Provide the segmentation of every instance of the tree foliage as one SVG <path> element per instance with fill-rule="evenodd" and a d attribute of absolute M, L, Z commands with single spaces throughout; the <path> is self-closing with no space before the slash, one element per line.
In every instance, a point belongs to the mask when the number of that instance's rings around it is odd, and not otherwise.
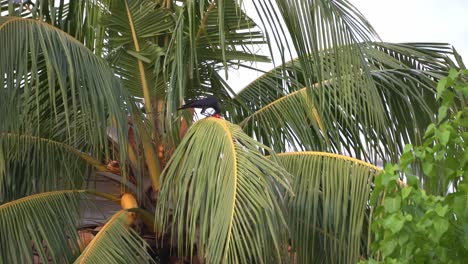
<path fill-rule="evenodd" d="M 381 260 L 385 263 L 462 263 L 468 256 L 468 234 L 465 227 L 468 222 L 468 185 L 467 181 L 468 165 L 467 147 L 468 133 L 468 108 L 466 104 L 468 93 L 467 70 L 459 71 L 452 70 L 449 75 L 441 80 L 438 85 L 438 98 L 440 105 L 436 123 L 429 125 L 426 131 L 423 144 L 419 146 L 407 146 L 400 160 L 400 167 L 388 164 L 383 174 L 375 180 L 376 185 L 373 196 L 374 203 L 379 197 L 382 193 L 382 205 L 376 208 L 372 228 L 376 238 L 373 247 L 376 260 Z M 407 184 L 402 184 L 400 177 L 406 179 Z M 415 170 L 422 170 L 421 175 L 415 174 Z M 376 263 L 372 260 L 367 263 Z"/>
<path fill-rule="evenodd" d="M 364 16 L 346 0 L 213 0 L 137 0 L 31 1 L 1 0 L 0 5 L 0 219 L 1 260 L 6 263 L 57 262 L 95 262 L 101 260 L 126 263 L 152 262 L 154 253 L 164 262 L 164 255 L 179 255 L 179 260 L 210 262 L 313 262 L 346 263 L 370 256 L 372 207 L 368 200 L 375 187 L 380 192 L 379 168 L 368 163 L 396 160 L 407 143 L 417 146 L 423 142 L 424 129 L 435 120 L 437 82 L 452 68 L 464 65 L 457 54 L 448 44 L 428 43 L 383 43 Z M 466 142 L 447 121 L 458 110 L 444 94 L 446 106 L 440 109 L 438 125 L 429 130 L 426 140 L 433 136 L 438 143 L 404 155 L 408 162 L 419 158 L 412 168 L 417 181 L 431 194 L 441 194 L 450 187 L 462 191 L 461 174 L 453 165 L 464 150 L 456 145 Z M 131 196 L 136 199 L 117 212 L 104 212 L 109 220 L 99 223 L 101 230 L 91 241 L 78 240 L 76 233 L 88 230 L 82 222 L 90 196 L 117 202 Z M 177 110 L 186 100 L 215 94 L 223 103 L 223 120 L 212 117 L 198 121 L 192 110 Z M 256 70 L 262 75 L 238 92 L 226 82 L 238 68 Z M 93 178 L 101 182 L 103 177 L 119 183 L 122 197 L 94 190 Z M 272 61 L 275 68 L 266 73 L 252 64 Z M 450 87 L 459 80 L 452 75 L 442 81 Z M 437 209 L 445 217 L 451 210 Z M 430 148 L 436 155 L 426 154 Z"/>

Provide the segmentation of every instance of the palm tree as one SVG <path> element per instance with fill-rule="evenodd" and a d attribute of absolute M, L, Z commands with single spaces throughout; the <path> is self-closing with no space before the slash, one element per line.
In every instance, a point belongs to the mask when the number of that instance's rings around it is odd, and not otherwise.
<path fill-rule="evenodd" d="M 361 13 L 345 0 L 290 1 L 117 0 L 45 1 L 26 7 L 19 1 L 0 1 L 0 77 L 4 86 L 0 91 L 0 254 L 4 263 L 59 262 L 95 263 L 104 260 L 110 263 L 139 263 L 163 260 L 163 251 L 170 249 L 172 254 L 209 263 L 291 262 L 295 263 L 352 262 L 369 257 L 371 237 L 369 226 L 373 208 L 368 202 L 373 180 L 381 171 L 376 162 L 395 161 L 406 143 L 418 144 L 426 127 L 434 118 L 436 82 L 451 68 L 459 66 L 449 56 L 458 54 L 447 44 L 425 43 L 394 44 L 382 42 Z M 194 111 L 176 111 L 184 100 L 213 94 L 224 101 L 223 120 L 211 117 L 193 123 Z M 94 206 L 96 197 L 122 204 L 122 210 L 106 213 L 110 217 L 90 239 L 84 239 L 83 213 Z M 238 92 L 225 81 L 229 71 L 246 68 L 256 70 L 252 62 L 268 62 L 275 56 L 276 66 Z M 95 188 L 91 179 L 96 177 L 107 177 L 121 184 L 122 198 Z M 261 55 L 251 50 L 258 45 L 268 47 L 272 54 Z M 148 233 L 159 241 L 158 246 L 148 244 Z M 248 16 L 249 12 L 260 15 L 257 23 Z M 247 13 L 241 6 L 244 2 L 252 4 Z"/>

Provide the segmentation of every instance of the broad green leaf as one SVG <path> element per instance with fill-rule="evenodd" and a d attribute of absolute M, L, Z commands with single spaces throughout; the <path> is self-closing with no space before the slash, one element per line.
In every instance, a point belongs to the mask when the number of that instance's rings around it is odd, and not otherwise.
<path fill-rule="evenodd" d="M 425 162 L 422 164 L 423 172 L 427 175 L 431 175 L 432 169 L 433 171 L 434 163 L 435 162 Z"/>
<path fill-rule="evenodd" d="M 388 241 L 384 240 L 380 243 L 382 243 L 382 248 L 381 246 L 382 252 L 382 254 L 385 256 L 391 255 L 394 251 L 398 244 L 397 240 L 393 239 Z"/>
<path fill-rule="evenodd" d="M 398 213 L 396 214 L 392 214 L 386 218 L 383 219 L 382 223 L 383 227 L 387 228 L 388 229 L 394 234 L 400 231 L 404 226 L 406 219 L 400 214 L 402 213 Z"/>
<path fill-rule="evenodd" d="M 450 138 L 451 132 L 448 130 L 436 130 L 435 134 L 439 141 L 443 146 L 446 146 L 448 143 Z"/>
<path fill-rule="evenodd" d="M 434 210 L 437 214 L 437 215 L 441 217 L 445 217 L 446 214 L 448 210 L 448 205 L 442 206 L 442 205 L 438 203 L 435 208 Z"/>
<path fill-rule="evenodd" d="M 434 232 L 430 238 L 435 242 L 439 242 L 440 239 L 448 229 L 449 227 L 449 223 L 448 219 L 444 218 L 440 218 L 438 217 L 433 219 L 433 228 Z"/>
<path fill-rule="evenodd" d="M 391 173 L 386 169 L 381 175 L 381 180 L 380 180 L 383 187 L 387 187 L 392 183 L 397 182 L 395 181 L 399 178 L 397 176 Z"/>
<path fill-rule="evenodd" d="M 405 187 L 401 189 L 402 200 L 404 201 L 411 193 L 413 189 L 412 187 Z"/>
<path fill-rule="evenodd" d="M 430 124 L 427 128 L 425 133 L 424 136 L 426 138 L 430 135 L 434 133 L 435 129 L 435 124 Z"/>
<path fill-rule="evenodd" d="M 443 78 L 438 82 L 437 87 L 437 99 L 440 99 L 446 88 L 447 84 L 447 78 Z"/>
<path fill-rule="evenodd" d="M 394 197 L 386 197 L 384 201 L 384 205 L 385 211 L 389 213 L 393 213 L 399 211 L 401 207 L 401 198 L 400 196 L 396 196 Z"/>

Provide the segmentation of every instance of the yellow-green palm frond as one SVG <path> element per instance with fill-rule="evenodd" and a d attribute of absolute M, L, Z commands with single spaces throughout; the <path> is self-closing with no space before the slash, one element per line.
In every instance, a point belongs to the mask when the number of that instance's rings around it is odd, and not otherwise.
<path fill-rule="evenodd" d="M 258 44 L 267 43 L 263 33 L 253 20 L 242 10 L 236 0 L 222 0 L 220 1 L 187 1 L 179 2 L 176 26 L 168 46 L 168 53 L 165 58 L 165 81 L 167 81 L 167 89 L 164 119 L 165 127 L 171 139 L 176 143 L 178 122 L 173 122 L 174 116 L 181 104 L 184 100 L 213 94 L 221 98 L 228 98 L 232 90 L 219 75 L 226 77 L 227 72 L 229 68 L 239 68 L 243 63 L 252 61 L 261 62 L 268 62 L 270 58 L 255 51 Z"/>
<path fill-rule="evenodd" d="M 278 164 L 264 157 L 261 151 L 272 151 L 243 133 L 239 127 L 221 119 L 207 118 L 196 123 L 191 127 L 174 153 L 163 176 L 156 217 L 165 226 L 170 225 L 171 233 L 177 236 L 178 246 L 182 253 L 192 256 L 196 253 L 200 259 L 204 259 L 209 263 L 251 263 L 257 261 L 270 263 L 279 262 L 284 257 L 286 226 L 281 195 L 284 190 L 290 191 L 287 174 Z M 197 252 L 194 252 L 196 243 Z"/>
<path fill-rule="evenodd" d="M 275 22 L 274 27 L 278 32 L 287 31 L 291 42 L 298 57 L 298 62 L 305 73 L 304 84 L 311 89 L 317 82 L 321 88 L 324 81 L 330 79 L 339 86 L 342 92 L 351 96 L 355 93 L 370 97 L 376 94 L 375 88 L 367 71 L 362 74 L 365 57 L 361 51 L 356 45 L 362 41 L 367 42 L 378 38 L 376 32 L 360 12 L 348 0 L 337 0 L 333 1 L 323 0 L 314 1 L 310 0 L 269 0 L 278 7 L 266 10 L 256 7 L 258 13 L 266 16 L 270 20 Z M 365 105 L 366 109 L 373 108 L 372 118 L 379 120 L 384 110 L 376 107 L 370 103 Z M 356 106 L 349 104 L 346 111 L 352 112 L 357 110 Z M 327 58 L 321 55 L 325 53 L 334 53 L 333 58 Z M 324 100 L 317 100 L 315 104 L 325 104 Z M 281 43 L 275 43 L 281 49 Z M 384 128 L 382 124 L 376 129 Z M 277 42 L 283 39 L 275 39 Z"/>
<path fill-rule="evenodd" d="M 76 264 L 94 263 L 98 264 L 105 263 L 132 263 L 136 264 L 145 263 L 156 263 L 151 257 L 148 250 L 150 250 L 148 245 L 129 225 L 128 221 L 129 213 L 125 210 L 121 210 L 113 215 L 106 223 L 99 232 L 87 246 L 80 255 L 74 262 Z"/>
<path fill-rule="evenodd" d="M 245 132 L 278 151 L 295 150 L 318 150 L 342 153 L 346 152 L 366 160 L 373 161 L 384 159 L 388 160 L 397 157 L 406 143 L 419 144 L 426 126 L 434 119 L 432 112 L 435 107 L 436 82 L 450 67 L 456 65 L 447 57 L 453 52 L 447 44 L 427 43 L 415 43 L 395 44 L 376 42 L 359 46 L 366 57 L 366 67 L 378 92 L 374 97 L 359 94 L 357 90 L 351 94 L 342 90 L 340 85 L 332 79 L 326 80 L 321 84 L 316 83 L 310 92 L 305 83 L 305 72 L 296 60 L 280 66 L 265 74 L 246 87 L 236 96 L 235 101 L 240 103 L 227 107 L 227 111 L 243 128 Z M 357 105 L 370 103 L 387 109 L 379 120 L 373 120 L 371 111 L 364 106 L 353 111 L 349 111 L 349 104 Z M 334 57 L 331 53 L 324 54 L 324 58 Z M 385 129 L 378 129 L 379 124 L 385 124 Z M 309 76 L 318 82 L 319 77 Z M 315 103 L 321 100 L 325 102 Z"/>
<path fill-rule="evenodd" d="M 82 43 L 91 50 L 93 50 L 99 57 L 102 53 L 102 47 L 104 39 L 102 27 L 99 26 L 99 22 L 108 4 L 111 0 L 92 0 L 70 1 L 29 1 L 35 4 L 32 5 L 26 1 L 15 1 L 5 0 L 0 2 L 0 16 L 12 16 L 35 19 L 45 22 L 66 32 Z"/>
<path fill-rule="evenodd" d="M 144 0 L 133 1 L 123 0 L 116 0 L 110 2 L 108 13 L 102 18 L 102 25 L 105 29 L 107 42 L 104 48 L 108 51 L 107 58 L 115 71 L 129 91 L 135 96 L 145 98 L 145 106 L 151 106 L 150 97 L 157 95 L 161 99 L 165 92 L 165 85 L 160 69 L 161 57 L 165 55 L 166 51 L 164 45 L 164 37 L 169 34 L 174 30 L 175 23 L 173 14 L 167 9 L 163 8 L 154 1 Z M 152 112 L 151 108 L 146 108 L 148 114 Z"/>
<path fill-rule="evenodd" d="M 58 149 L 44 142 L 59 142 L 98 160 L 109 158 L 111 154 L 107 138 L 107 128 L 110 118 L 114 119 L 119 142 L 126 145 L 127 115 L 132 115 L 131 106 L 132 102 L 126 91 L 105 61 L 97 57 L 79 42 L 62 31 L 43 22 L 15 17 L 0 17 L 0 56 L 2 60 L 0 67 L 0 81 L 2 85 L 0 92 L 0 111 L 2 118 L 0 125 L 0 133 L 15 136 L 8 139 L 15 147 L 11 150 L 5 146 L 2 148 L 6 167 L 14 168 L 8 171 L 10 186 L 16 186 L 14 192 L 26 195 L 39 191 L 54 189 L 64 181 L 56 180 L 67 175 L 75 175 L 86 170 L 86 163 L 76 163 L 77 155 L 64 155 L 57 159 L 55 155 L 48 155 Z M 120 160 L 125 160 L 125 151 L 120 153 Z M 55 164 L 49 168 L 44 168 L 48 164 Z M 0 187 L 5 190 L 3 181 Z M 33 138 L 42 140 L 24 140 Z M 5 191 L 12 192 L 12 188 Z M 52 172 L 54 175 L 45 175 Z"/>
<path fill-rule="evenodd" d="M 0 254 L 0 262 L 5 263 L 33 263 L 34 251 L 43 262 L 48 262 L 49 257 L 53 263 L 66 263 L 72 261 L 74 257 L 79 251 L 78 243 L 79 237 L 76 228 L 79 222 L 80 202 L 84 200 L 85 196 L 85 191 L 56 191 L 32 195 L 11 202 L 5 203 L 0 205 Z"/>
<path fill-rule="evenodd" d="M 0 202 L 4 202 L 11 201 L 32 193 L 37 193 L 50 190 L 69 188 L 73 189 L 80 188 L 85 180 L 86 171 L 88 164 L 101 171 L 107 171 L 106 166 L 99 160 L 88 154 L 83 152 L 76 148 L 59 141 L 55 141 L 49 138 L 43 138 L 26 134 L 4 133 L 0 132 L 0 146 L 2 146 L 0 157 L 8 157 L 8 160 L 3 159 L 4 163 L 0 165 L 0 169 L 2 176 L 0 176 Z"/>
<path fill-rule="evenodd" d="M 293 186 L 294 196 L 287 197 L 288 203 L 288 222 L 291 234 L 292 248 L 290 256 L 296 258 L 297 263 L 357 263 L 361 257 L 367 255 L 370 244 L 370 224 L 368 220 L 370 212 L 368 204 L 373 180 L 382 170 L 377 167 L 356 159 L 340 155 L 321 152 L 295 152 L 278 155 L 278 160 L 293 177 Z"/>

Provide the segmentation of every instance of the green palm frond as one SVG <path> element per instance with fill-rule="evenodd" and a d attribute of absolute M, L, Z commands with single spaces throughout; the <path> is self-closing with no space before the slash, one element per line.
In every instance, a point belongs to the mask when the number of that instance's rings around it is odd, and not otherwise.
<path fill-rule="evenodd" d="M 106 40 L 105 35 L 104 28 L 101 22 L 102 18 L 106 13 L 108 9 L 107 8 L 113 0 L 83 0 L 79 1 L 61 1 L 56 9 L 64 11 L 62 11 L 64 18 L 56 26 L 68 33 L 81 42 L 98 56 L 103 56 L 104 51 L 103 47 Z M 58 15 L 60 18 L 60 12 L 56 12 Z M 57 6 L 57 1 L 53 1 Z"/>
<path fill-rule="evenodd" d="M 177 141 L 177 122 L 173 122 L 174 116 L 184 99 L 194 98 L 213 94 L 222 98 L 231 94 L 232 90 L 225 85 L 220 85 L 217 71 L 223 71 L 226 76 L 228 68 L 240 66 L 243 62 L 254 61 L 265 62 L 269 61 L 268 57 L 260 54 L 253 49 L 259 44 L 266 43 L 265 37 L 253 20 L 240 8 L 236 0 L 217 0 L 215 1 L 188 1 L 178 2 L 182 5 L 177 7 L 177 23 L 168 46 L 168 53 L 165 59 L 165 79 L 168 83 L 166 98 L 164 121 L 166 129 L 172 141 Z"/>
<path fill-rule="evenodd" d="M 278 160 L 293 177 L 293 190 L 295 195 L 287 198 L 289 203 L 288 220 L 291 235 L 292 245 L 291 256 L 296 258 L 297 263 L 357 263 L 361 257 L 367 255 L 370 244 L 370 225 L 365 216 L 369 214 L 368 201 L 373 180 L 382 170 L 365 162 L 348 157 L 329 153 L 317 152 L 296 152 L 278 155 Z"/>
<path fill-rule="evenodd" d="M 356 89 L 348 79 L 342 77 L 346 76 L 358 76 L 360 66 L 364 61 L 362 54 L 354 45 L 362 41 L 370 41 L 378 37 L 376 32 L 360 12 L 348 0 L 321 0 L 315 1 L 309 0 L 305 1 L 299 0 L 269 0 L 277 6 L 277 8 L 262 9 L 257 7 L 258 13 L 277 23 L 275 29 L 279 31 L 288 31 L 290 37 L 299 58 L 300 65 L 307 74 L 305 84 L 310 88 L 315 82 L 311 76 L 317 76 L 320 82 L 329 79 L 330 74 L 345 90 Z M 363 92 L 370 92 L 368 76 L 364 75 L 354 81 L 359 83 Z M 331 52 L 336 54 L 334 61 L 327 61 L 319 54 L 323 52 Z M 328 64 L 329 70 L 322 68 Z M 350 67 L 352 64 L 359 67 Z M 283 22 L 287 29 L 283 28 Z M 277 41 L 282 39 L 274 39 Z"/>
<path fill-rule="evenodd" d="M 32 1 L 34 5 L 25 4 L 26 1 L 22 1 L 2 0 L 0 3 L 0 14 L 3 16 L 13 16 L 18 17 L 39 19 L 51 24 L 60 21 L 59 17 L 62 18 L 63 11 L 67 10 L 68 4 L 62 4 L 60 12 L 54 12 L 54 15 L 51 14 L 51 10 L 54 10 L 54 1 Z"/>
<path fill-rule="evenodd" d="M 144 263 L 155 263 L 155 262 L 148 253 L 149 247 L 146 243 L 128 224 L 129 213 L 125 209 L 114 214 L 111 219 L 109 219 L 96 236 L 84 250 L 74 263 L 79 264 L 90 263 L 96 263 L 100 264 L 104 261 L 107 263 L 133 263 L 137 264 Z"/>
<path fill-rule="evenodd" d="M 111 1 L 108 12 L 102 21 L 105 28 L 108 41 L 105 48 L 108 50 L 107 59 L 132 95 L 138 97 L 143 97 L 149 128 L 154 130 L 147 133 L 143 124 L 137 124 L 141 132 L 143 147 L 150 175 L 153 181 L 153 189 L 158 190 L 160 167 L 159 160 L 150 139 L 154 141 L 155 145 L 159 145 L 160 130 L 157 113 L 157 101 L 163 99 L 166 88 L 166 84 L 161 72 L 162 56 L 166 53 L 164 45 L 164 37 L 172 31 L 174 26 L 173 14 L 167 9 L 161 7 L 158 3 L 147 0 L 130 1 L 126 0 Z"/>
<path fill-rule="evenodd" d="M 0 145 L 5 151 L 4 156 L 9 158 L 0 167 L 3 167 L 3 177 L 0 177 L 0 202 L 5 202 L 14 200 L 32 193 L 37 193 L 49 190 L 80 188 L 85 180 L 86 170 L 89 164 L 97 169 L 103 171 L 107 171 L 107 168 L 98 160 L 92 156 L 64 143 L 45 138 L 25 134 L 3 133 L 0 132 Z"/>
<path fill-rule="evenodd" d="M 56 192 L 41 193 L 0 205 L 0 245 L 0 262 L 5 263 L 33 263 L 34 253 L 44 262 L 47 263 L 49 259 L 54 263 L 63 263 L 70 262 L 79 251 L 78 244 L 79 238 L 76 227 L 79 222 L 80 201 L 83 200 L 85 191 L 54 191 Z"/>
<path fill-rule="evenodd" d="M 18 169 L 8 177 L 11 182 L 26 175 L 22 171 L 25 165 L 30 173 L 27 180 L 15 187 L 17 192 L 28 185 L 36 186 L 38 178 L 49 179 L 35 169 L 43 167 L 48 159 L 53 162 L 54 157 L 46 155 L 51 153 L 52 148 L 40 146 L 46 140 L 63 143 L 100 161 L 104 155 L 110 156 L 106 129 L 111 116 L 115 121 L 119 142 L 126 144 L 127 114 L 131 114 L 130 107 L 132 103 L 124 88 L 104 61 L 98 58 L 88 49 L 67 34 L 49 25 L 39 21 L 12 17 L 0 17 L 0 56 L 2 60 L 0 67 L 0 80 L 3 89 L 0 89 L 0 112 L 4 113 L 0 125 L 0 133 L 13 135 L 17 138 L 11 142 L 19 152 L 15 154 L 4 147 L 5 161 Z M 53 167 L 58 169 L 50 176 L 51 188 L 58 183 L 55 179 L 70 174 L 69 169 L 74 166 L 74 172 L 83 171 L 86 167 L 79 168 L 75 165 Z M 73 155 L 65 155 L 61 162 L 72 164 L 78 159 Z M 21 152 L 20 157 L 27 157 L 17 163 L 13 156 Z M 125 161 L 125 152 L 120 152 L 120 159 Z M 17 140 L 35 138 L 44 140 Z M 56 163 L 61 159 L 56 159 Z"/>
<path fill-rule="evenodd" d="M 106 171 L 108 170 L 104 164 L 95 158 L 73 147 L 62 142 L 55 141 L 50 139 L 27 135 L 22 135 L 10 133 L 0 133 L 0 142 L 3 142 L 0 145 L 7 146 L 8 150 L 10 153 L 10 158 L 20 160 L 22 159 L 21 155 L 24 155 L 21 150 L 18 149 L 18 146 L 34 145 L 40 148 L 45 148 L 49 149 L 53 152 L 59 152 L 56 154 L 51 154 L 50 156 L 59 157 L 65 155 L 67 152 L 76 156 L 94 167 L 100 171 Z M 68 164 L 62 164 L 65 166 Z M 46 156 L 49 156 L 47 153 Z"/>
<path fill-rule="evenodd" d="M 161 56 L 165 55 L 164 40 L 164 36 L 172 31 L 175 25 L 174 18 L 170 11 L 161 7 L 155 2 L 147 0 L 130 1 L 124 0 L 111 1 L 108 14 L 104 17 L 102 21 L 106 31 L 108 58 L 117 75 L 121 77 L 124 84 L 131 91 L 132 95 L 144 98 L 147 114 L 154 112 L 151 108 L 150 97 L 156 95 L 160 98 L 164 95 L 165 87 L 160 70 L 160 66 Z"/>
<path fill-rule="evenodd" d="M 366 43 L 379 37 L 374 30 L 360 12 L 346 0 L 320 0 L 316 1 L 288 0 L 269 0 L 276 4 L 278 8 L 267 11 L 257 8 L 257 12 L 266 16 L 277 24 L 276 31 L 287 31 L 298 57 L 298 63 L 304 73 L 304 87 L 306 87 L 307 100 L 314 104 L 317 109 L 326 109 L 331 100 L 334 105 L 339 105 L 341 109 L 334 109 L 331 113 L 337 118 L 341 116 L 341 111 L 345 112 L 350 116 L 356 116 L 363 112 L 367 113 L 367 122 L 361 125 L 364 130 L 375 130 L 378 135 L 386 128 L 385 121 L 385 107 L 378 102 L 378 91 L 373 82 L 366 64 L 366 58 L 358 44 L 364 41 Z M 340 89 L 332 89 L 337 86 Z M 286 26 L 287 30 L 282 26 Z"/>
<path fill-rule="evenodd" d="M 395 158 L 406 143 L 418 144 L 426 126 L 433 118 L 432 114 L 435 108 L 435 89 L 437 80 L 454 64 L 447 56 L 452 52 L 447 44 L 409 44 L 393 44 L 377 42 L 360 46 L 367 59 L 367 67 L 370 71 L 370 75 L 378 93 L 375 97 L 370 98 L 366 96 L 360 99 L 355 98 L 352 102 L 357 105 L 362 104 L 364 100 L 388 109 L 381 120 L 374 120 L 364 106 L 357 111 L 348 112 L 346 107 L 348 94 L 332 79 L 324 81 L 325 85 L 314 84 L 313 93 L 316 100 L 311 100 L 309 91 L 305 84 L 305 73 L 297 62 L 293 61 L 278 67 L 257 79 L 239 93 L 235 99 L 241 103 L 228 108 L 228 113 L 232 111 L 233 121 L 238 122 L 248 134 L 255 137 L 265 144 L 274 147 L 276 151 L 294 150 L 315 150 L 339 152 L 346 152 L 367 160 Z M 385 124 L 385 129 L 376 129 L 381 123 Z M 322 98 L 326 103 L 314 103 Z M 334 54 L 324 54 L 326 58 Z M 384 142 L 382 146 L 375 142 Z"/>
<path fill-rule="evenodd" d="M 217 118 L 207 118 L 196 123 L 191 127 L 174 153 L 163 176 L 162 185 L 158 201 L 156 217 L 165 226 L 170 225 L 171 234 L 176 235 L 181 253 L 193 256 L 196 246 L 198 257 L 210 263 L 251 263 L 257 261 L 270 263 L 279 262 L 284 256 L 286 224 L 283 214 L 283 208 L 278 188 L 290 190 L 287 174 L 280 166 L 264 157 L 260 151 L 270 151 L 269 149 L 245 135 L 239 127 Z M 172 223 L 169 218 L 172 210 Z"/>
<path fill-rule="evenodd" d="M 222 1 L 213 1 L 204 13 L 200 17 L 199 23 L 196 27 L 194 42 L 192 45 L 198 49 L 195 54 L 195 65 L 199 65 L 197 59 L 225 63 L 225 67 L 229 61 L 237 61 L 241 60 L 246 61 L 269 62 L 270 60 L 265 55 L 256 54 L 248 49 L 249 46 L 261 44 L 265 44 L 266 42 L 263 34 L 252 19 L 250 19 L 234 0 L 226 0 Z M 190 12 L 193 7 L 189 5 L 187 7 Z"/>
<path fill-rule="evenodd" d="M 76 39 L 83 43 L 88 48 L 95 51 L 99 55 L 101 54 L 103 35 L 102 27 L 97 26 L 105 8 L 111 0 L 104 0 L 58 1 L 47 0 L 37 1 L 32 0 L 34 6 L 23 3 L 27 1 L 21 1 L 23 4 L 17 4 L 10 0 L 4 0 L 0 2 L 0 16 L 16 16 L 26 18 L 31 18 L 43 21 L 64 31 L 71 35 Z"/>

